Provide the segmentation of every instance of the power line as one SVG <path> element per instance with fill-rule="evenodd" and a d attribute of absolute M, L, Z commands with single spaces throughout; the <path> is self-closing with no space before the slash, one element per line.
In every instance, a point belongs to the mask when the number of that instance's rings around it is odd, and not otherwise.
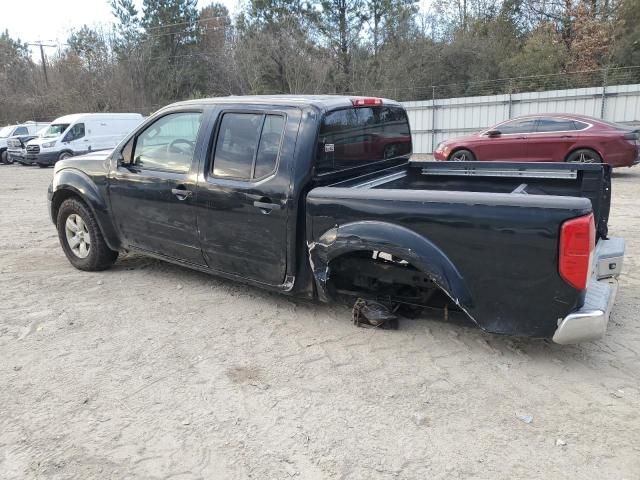
<path fill-rule="evenodd" d="M 214 16 L 212 17 L 201 18 L 196 20 L 190 21 L 178 22 L 169 24 L 165 24 L 152 27 L 149 27 L 148 30 L 151 30 L 172 27 L 170 26 L 185 25 L 192 25 L 190 24 L 205 22 L 210 20 L 225 19 L 230 20 L 230 16 Z"/>

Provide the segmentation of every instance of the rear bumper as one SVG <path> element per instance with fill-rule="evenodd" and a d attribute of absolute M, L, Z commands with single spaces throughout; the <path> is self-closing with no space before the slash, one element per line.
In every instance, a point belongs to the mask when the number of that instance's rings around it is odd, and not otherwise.
<path fill-rule="evenodd" d="M 563 318 L 559 319 L 557 328 L 553 337 L 554 342 L 560 344 L 571 344 L 595 340 L 604 336 L 616 296 L 618 285 L 617 277 L 619 276 L 622 266 L 624 254 L 624 240 L 620 238 L 611 238 L 599 242 L 596 250 L 594 267 L 591 278 L 588 284 L 584 303 L 582 307 Z"/>

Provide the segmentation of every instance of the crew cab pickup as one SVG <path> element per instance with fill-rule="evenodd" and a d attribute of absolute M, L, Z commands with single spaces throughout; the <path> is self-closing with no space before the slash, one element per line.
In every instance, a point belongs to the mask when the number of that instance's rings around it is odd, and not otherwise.
<path fill-rule="evenodd" d="M 549 338 L 564 345 L 603 337 L 613 304 L 624 254 L 624 240 L 608 236 L 607 225 L 611 194 L 610 168 L 606 165 L 412 161 L 410 131 L 406 113 L 400 104 L 386 99 L 338 96 L 255 96 L 193 100 L 170 105 L 151 116 L 110 153 L 99 152 L 57 162 L 49 191 L 50 211 L 62 247 L 71 264 L 82 270 L 108 269 L 120 252 L 137 252 L 221 276 L 289 294 L 325 302 L 360 298 L 401 305 L 458 309 L 466 313 L 481 329 L 498 334 Z"/>

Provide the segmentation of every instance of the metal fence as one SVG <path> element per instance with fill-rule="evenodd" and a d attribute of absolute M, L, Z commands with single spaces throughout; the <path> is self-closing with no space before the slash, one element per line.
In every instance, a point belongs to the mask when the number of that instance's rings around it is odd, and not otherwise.
<path fill-rule="evenodd" d="M 505 120 L 522 115 L 542 113 L 570 113 L 587 115 L 607 120 L 635 126 L 640 125 L 640 83 L 634 84 L 580 88 L 483 96 L 478 96 L 403 102 L 408 114 L 412 130 L 414 152 L 420 154 L 432 153 L 436 145 L 445 139 L 478 131 Z"/>

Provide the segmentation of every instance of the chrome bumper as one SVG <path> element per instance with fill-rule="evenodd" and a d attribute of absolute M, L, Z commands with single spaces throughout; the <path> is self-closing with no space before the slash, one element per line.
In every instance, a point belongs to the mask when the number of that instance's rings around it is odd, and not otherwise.
<path fill-rule="evenodd" d="M 620 238 L 611 238 L 599 241 L 595 254 L 595 262 L 587 289 L 584 305 L 578 310 L 558 320 L 558 327 L 553 337 L 554 342 L 560 344 L 571 344 L 589 341 L 601 338 L 605 334 L 611 311 L 613 307 L 618 286 L 618 277 L 622 268 L 624 253 L 624 240 Z"/>

